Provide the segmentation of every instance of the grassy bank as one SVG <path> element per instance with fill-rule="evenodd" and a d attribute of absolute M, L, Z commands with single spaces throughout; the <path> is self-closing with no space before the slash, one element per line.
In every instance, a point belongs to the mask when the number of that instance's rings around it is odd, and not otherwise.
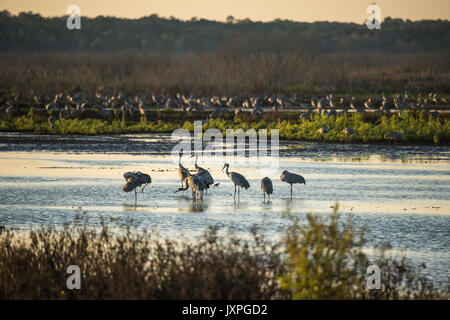
<path fill-rule="evenodd" d="M 138 230 L 129 225 L 121 232 L 111 232 L 106 223 L 99 230 L 84 226 L 66 225 L 65 230 L 56 231 L 50 228 L 41 228 L 26 232 L 7 230 L 0 234 L 0 298 L 5 299 L 265 299 L 444 299 L 449 297 L 448 288 L 436 288 L 403 258 L 399 260 L 385 255 L 381 249 L 377 258 L 370 262 L 363 250 L 364 230 L 355 230 L 348 221 L 343 221 L 336 212 L 326 219 L 308 215 L 307 224 L 302 226 L 293 218 L 291 228 L 286 229 L 283 240 L 274 243 L 266 240 L 260 231 L 252 230 L 253 240 L 242 240 L 232 235 L 219 236 L 217 228 L 211 227 L 198 242 L 165 240 Z M 381 290 L 371 290 L 367 288 L 367 266 L 375 262 L 381 270 Z M 81 290 L 68 290 L 66 284 L 68 276 L 66 270 L 69 265 L 78 265 L 81 270 Z"/>
<path fill-rule="evenodd" d="M 448 144 L 450 140 L 450 118 L 442 116 L 433 116 L 424 111 L 419 112 L 404 112 L 399 115 L 382 116 L 363 114 L 347 114 L 336 116 L 313 114 L 310 118 L 299 120 L 298 116 L 294 117 L 287 115 L 280 117 L 273 113 L 268 113 L 262 117 L 252 117 L 248 115 L 238 118 L 227 117 L 215 119 L 209 119 L 203 126 L 203 130 L 211 128 L 218 128 L 224 135 L 226 129 L 279 129 L 280 138 L 290 140 L 304 140 L 342 142 L 386 143 L 414 143 L 437 144 Z M 112 120 L 90 119 L 58 119 L 52 126 L 44 119 L 36 117 L 32 111 L 27 115 L 11 119 L 0 119 L 0 131 L 32 132 L 36 134 L 77 134 L 86 135 L 136 133 L 150 133 L 171 132 L 178 128 L 183 128 L 193 132 L 193 117 L 191 113 L 185 117 L 175 117 L 164 120 L 153 120 L 143 117 L 136 121 L 121 119 Z M 400 133 L 396 138 L 386 136 L 390 132 Z M 190 121 L 185 121 L 188 117 Z"/>

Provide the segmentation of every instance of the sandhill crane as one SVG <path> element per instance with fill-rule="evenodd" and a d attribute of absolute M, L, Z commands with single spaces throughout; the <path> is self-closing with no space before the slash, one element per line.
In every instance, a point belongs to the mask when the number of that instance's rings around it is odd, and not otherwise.
<path fill-rule="evenodd" d="M 325 134 L 329 132 L 330 130 L 330 129 L 326 127 L 322 127 L 318 129 L 317 132 L 321 134 Z"/>
<path fill-rule="evenodd" d="M 195 167 L 197 171 L 197 175 L 200 171 L 207 171 L 207 170 L 201 167 L 199 167 L 197 163 L 198 159 L 198 155 L 195 155 L 196 159 L 195 160 Z M 193 154 L 192 157 L 194 156 Z"/>
<path fill-rule="evenodd" d="M 247 180 L 243 175 L 236 172 L 229 172 L 229 164 L 227 163 L 225 163 L 223 168 L 222 169 L 222 170 L 226 168 L 226 173 L 228 177 L 232 180 L 235 186 L 235 191 L 234 195 L 236 195 L 236 187 L 238 187 L 238 197 L 240 194 L 240 188 L 242 187 L 246 189 L 248 189 L 250 186 L 249 182 Z"/>
<path fill-rule="evenodd" d="M 304 120 L 309 119 L 310 119 L 311 115 L 309 112 L 305 112 L 301 114 L 299 118 L 301 120 L 306 119 Z"/>
<path fill-rule="evenodd" d="M 202 177 L 204 180 L 207 186 L 207 189 L 210 189 L 208 188 L 212 185 L 217 186 L 220 184 L 214 184 L 214 180 L 209 171 L 201 167 L 199 167 L 197 163 L 198 159 L 198 155 L 195 155 L 196 158 L 195 163 L 195 167 L 197 171 L 196 174 Z M 209 191 L 207 190 L 206 190 L 207 193 Z"/>
<path fill-rule="evenodd" d="M 322 99 L 321 97 L 316 104 L 316 106 L 318 110 L 322 109 L 323 106 Z"/>
<path fill-rule="evenodd" d="M 48 118 L 48 121 L 50 128 L 53 128 L 53 126 L 55 122 L 55 120 L 53 116 L 51 114 Z"/>
<path fill-rule="evenodd" d="M 140 187 L 142 192 L 143 193 L 146 186 L 152 182 L 150 175 L 138 171 L 134 172 L 127 172 L 123 175 L 127 183 L 123 186 L 122 190 L 125 192 L 129 192 L 134 190 L 135 194 L 135 205 L 137 202 L 137 187 Z M 143 187 L 141 186 L 144 185 Z"/>
<path fill-rule="evenodd" d="M 242 108 L 235 108 L 234 111 L 235 117 L 238 117 L 242 115 L 243 113 L 243 112 Z"/>
<path fill-rule="evenodd" d="M 266 177 L 261 180 L 261 188 L 263 191 L 264 197 L 264 202 L 265 200 L 265 196 L 267 192 L 268 198 L 270 201 L 270 194 L 274 193 L 273 192 L 273 185 L 271 179 L 268 177 Z"/>
<path fill-rule="evenodd" d="M 316 103 L 316 99 L 317 98 L 313 97 L 311 99 L 311 104 L 312 108 L 316 108 L 317 102 Z"/>
<path fill-rule="evenodd" d="M 6 108 L 5 112 L 7 113 L 10 118 L 11 116 L 11 118 L 15 116 L 16 114 L 17 113 L 15 108 L 14 105 L 10 105 L 10 106 Z"/>
<path fill-rule="evenodd" d="M 291 173 L 286 170 L 284 171 L 283 171 L 281 177 L 280 175 L 280 179 L 281 181 L 289 183 L 291 187 L 291 198 L 292 196 L 292 185 L 296 183 L 302 184 L 306 184 L 306 182 L 303 176 L 293 173 Z"/>
<path fill-rule="evenodd" d="M 181 191 L 186 190 L 189 188 L 191 188 L 193 196 L 193 200 L 197 200 L 197 192 L 201 193 L 200 194 L 200 198 L 204 197 L 203 196 L 203 191 L 207 189 L 207 186 L 204 180 L 201 176 L 197 175 L 192 175 L 188 172 L 188 176 L 184 179 L 185 185 L 185 187 L 178 188 L 177 192 Z"/>
<path fill-rule="evenodd" d="M 349 127 L 345 127 L 342 131 L 342 133 L 349 135 L 355 135 L 355 133 L 354 129 L 353 129 Z"/>
<path fill-rule="evenodd" d="M 181 151 L 179 154 L 179 164 L 178 173 L 181 183 L 181 187 L 183 187 L 183 182 L 189 174 L 188 168 L 187 170 L 181 163 L 182 153 Z"/>
<path fill-rule="evenodd" d="M 384 135 L 384 138 L 387 139 L 396 139 L 402 136 L 403 135 L 403 131 L 401 132 L 389 132 Z"/>

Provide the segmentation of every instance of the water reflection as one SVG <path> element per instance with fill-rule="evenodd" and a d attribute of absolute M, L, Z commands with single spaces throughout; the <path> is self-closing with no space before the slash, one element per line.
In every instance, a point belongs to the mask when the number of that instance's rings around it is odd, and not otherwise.
<path fill-rule="evenodd" d="M 282 200 L 284 203 L 284 208 L 286 213 L 290 213 L 294 211 L 298 212 L 299 209 L 303 207 L 303 204 L 304 200 L 299 198 L 297 198 L 294 196 L 295 197 L 290 197 L 282 199 Z"/>
<path fill-rule="evenodd" d="M 266 200 L 268 201 L 263 201 L 261 207 L 262 208 L 266 210 L 271 210 L 272 208 L 272 200 Z"/>
<path fill-rule="evenodd" d="M 235 211 L 241 211 L 248 208 L 248 203 L 245 199 L 241 200 L 239 198 L 235 198 L 237 199 L 234 199 L 234 207 Z"/>
<path fill-rule="evenodd" d="M 140 211 L 147 211 L 149 210 L 144 210 L 149 208 L 148 206 L 144 205 L 137 203 L 139 204 L 128 204 L 124 203 L 123 206 L 122 205 L 124 211 L 133 211 L 135 212 L 139 210 Z"/>
<path fill-rule="evenodd" d="M 204 212 L 208 209 L 209 205 L 208 206 L 208 201 L 204 199 L 196 199 L 198 200 L 194 200 L 189 204 L 187 208 L 187 212 L 191 213 Z"/>

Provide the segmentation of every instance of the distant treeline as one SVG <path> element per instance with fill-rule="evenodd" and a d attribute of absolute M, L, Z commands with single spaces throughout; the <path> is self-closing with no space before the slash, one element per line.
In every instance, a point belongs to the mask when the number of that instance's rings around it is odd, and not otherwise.
<path fill-rule="evenodd" d="M 249 53 L 293 53 L 304 52 L 317 53 L 352 52 L 383 52 L 398 53 L 441 52 L 450 50 L 450 22 L 446 20 L 425 20 L 413 22 L 408 20 L 386 18 L 381 25 L 381 30 L 369 30 L 364 24 L 327 22 L 304 23 L 285 20 L 275 20 L 271 22 L 255 22 L 248 19 L 238 20 L 228 16 L 227 23 L 194 18 L 188 21 L 184 21 L 173 18 L 162 18 L 155 14 L 138 19 L 125 19 L 101 16 L 94 18 L 81 17 L 81 30 L 68 30 L 66 26 L 66 17 L 45 18 L 37 14 L 23 12 L 17 15 L 13 15 L 7 11 L 1 11 L 0 16 L 0 51 L 91 51 L 100 52 L 123 51 L 169 52 L 174 53 L 226 53 L 230 52 Z"/>

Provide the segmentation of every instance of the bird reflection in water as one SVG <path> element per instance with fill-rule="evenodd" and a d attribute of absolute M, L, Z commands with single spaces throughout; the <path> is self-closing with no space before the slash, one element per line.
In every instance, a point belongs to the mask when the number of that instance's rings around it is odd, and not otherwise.
<path fill-rule="evenodd" d="M 203 212 L 207 210 L 209 206 L 207 201 L 202 200 L 200 199 L 195 200 L 197 201 L 192 201 L 187 208 L 187 212 L 191 213 L 196 212 Z"/>
<path fill-rule="evenodd" d="M 123 204 L 123 210 L 126 211 L 137 211 L 139 209 L 141 211 L 148 207 L 144 205 L 132 204 Z"/>
<path fill-rule="evenodd" d="M 282 200 L 285 202 L 285 212 L 288 213 L 297 211 L 302 207 L 303 201 L 302 199 L 289 197 Z"/>
<path fill-rule="evenodd" d="M 266 200 L 264 200 L 261 206 L 263 209 L 268 210 L 272 210 L 272 200 L 264 201 Z"/>
<path fill-rule="evenodd" d="M 240 201 L 240 199 L 238 198 L 236 199 L 235 197 L 234 202 L 234 209 L 236 210 L 240 210 L 247 209 L 248 207 L 248 202 L 244 201 L 245 202 Z"/>

